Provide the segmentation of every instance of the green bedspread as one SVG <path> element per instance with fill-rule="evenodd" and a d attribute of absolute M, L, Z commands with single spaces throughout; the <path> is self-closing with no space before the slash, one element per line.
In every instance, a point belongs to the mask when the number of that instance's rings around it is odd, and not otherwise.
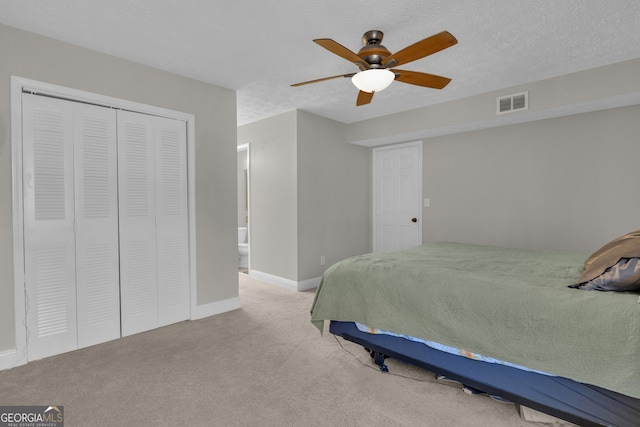
<path fill-rule="evenodd" d="M 452 243 L 434 243 L 402 251 L 356 256 L 340 262 L 327 269 L 318 288 L 311 312 L 311 321 L 323 332 L 324 320 L 354 321 L 370 326 L 437 342 L 616 391 L 640 399 L 640 307 L 637 294 L 577 290 L 568 288 L 580 275 L 586 255 L 582 254 L 502 248 Z"/>

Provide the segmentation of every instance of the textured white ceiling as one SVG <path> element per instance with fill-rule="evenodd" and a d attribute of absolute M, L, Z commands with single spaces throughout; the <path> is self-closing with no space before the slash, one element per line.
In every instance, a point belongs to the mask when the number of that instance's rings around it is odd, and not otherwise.
<path fill-rule="evenodd" d="M 640 57 L 640 0 L 589 1 L 585 0 L 403 0 L 235 0 L 0 0 L 0 22 L 12 26 L 237 91 L 238 125 L 244 124 L 294 109 L 300 109 L 347 123 L 438 103 L 515 85 Z M 357 53 L 363 32 L 374 29 L 385 32 L 383 44 L 392 52 L 443 30 L 449 30 L 460 44 L 401 68 L 447 76 L 454 80 L 440 91 L 395 82 L 386 90 L 375 95 L 372 104 L 355 107 L 357 91 L 348 79 L 337 79 L 296 88 L 289 87 L 292 83 L 357 71 L 354 65 L 314 44 L 313 38 L 331 38 Z"/>

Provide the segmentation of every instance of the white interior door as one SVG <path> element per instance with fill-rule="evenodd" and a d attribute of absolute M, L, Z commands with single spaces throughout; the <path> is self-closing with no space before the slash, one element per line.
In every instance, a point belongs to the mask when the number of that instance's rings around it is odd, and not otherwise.
<path fill-rule="evenodd" d="M 184 121 L 155 117 L 156 153 L 155 157 L 156 169 L 156 205 L 157 227 L 156 231 L 158 266 L 158 307 L 159 327 L 188 319 L 190 315 L 189 245 L 188 230 L 186 126 Z"/>
<path fill-rule="evenodd" d="M 188 171 L 187 145 L 194 143 L 187 131 L 193 120 L 187 115 L 179 114 L 180 119 L 168 119 L 151 114 L 131 113 L 118 108 L 139 108 L 138 104 L 116 105 L 112 108 L 72 101 L 54 96 L 60 88 L 46 86 L 44 93 L 54 92 L 53 97 L 20 93 L 18 112 L 22 130 L 16 158 L 20 160 L 20 173 L 17 179 L 20 211 L 20 242 L 14 246 L 14 257 L 24 266 L 14 283 L 16 294 L 16 325 L 25 324 L 25 329 L 18 328 L 16 340 L 27 362 L 190 318 L 190 309 L 194 301 L 191 294 L 192 251 L 189 191 L 194 191 L 188 184 L 193 177 Z"/>
<path fill-rule="evenodd" d="M 74 108 L 75 186 L 76 247 L 78 347 L 80 348 L 118 338 L 120 337 L 120 299 L 118 229 L 117 158 L 116 133 L 116 112 L 112 109 L 73 102 Z"/>
<path fill-rule="evenodd" d="M 118 111 L 118 152 L 120 243 L 121 322 L 122 337 L 158 327 L 158 301 L 156 252 L 155 169 L 154 116 L 122 111 Z"/>
<path fill-rule="evenodd" d="M 125 336 L 188 319 L 190 315 L 189 235 L 188 227 L 186 125 L 183 121 L 123 111 L 118 111 L 118 140 L 120 205 L 121 280 L 122 304 L 122 334 Z"/>
<path fill-rule="evenodd" d="M 374 213 L 373 248 L 374 252 L 398 250 L 420 245 L 422 241 L 422 211 L 421 207 L 422 191 L 422 142 L 417 142 L 373 149 L 373 205 Z"/>
<path fill-rule="evenodd" d="M 32 360 L 114 339 L 120 336 L 117 217 L 116 131 L 115 112 L 105 108 L 40 96 L 23 94 L 23 170 L 25 233 L 25 279 L 27 299 L 28 359 Z"/>
<path fill-rule="evenodd" d="M 26 312 L 27 322 L 27 359 L 33 360 L 77 349 L 75 246 L 74 223 L 73 124 L 73 107 L 55 99 L 23 94 L 23 174 Z"/>

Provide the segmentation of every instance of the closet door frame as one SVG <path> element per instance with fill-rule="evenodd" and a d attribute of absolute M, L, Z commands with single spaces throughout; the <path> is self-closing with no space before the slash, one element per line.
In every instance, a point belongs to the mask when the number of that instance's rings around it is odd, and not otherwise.
<path fill-rule="evenodd" d="M 55 97 L 72 101 L 81 102 L 112 108 L 125 110 L 185 121 L 187 130 L 187 168 L 189 247 L 190 302 L 190 319 L 195 319 L 197 302 L 195 208 L 195 115 L 97 94 L 15 76 L 11 76 L 11 123 L 13 230 L 14 306 L 15 350 L 2 355 L 3 365 L 0 369 L 27 364 L 27 338 L 25 296 L 24 224 L 23 195 L 22 118 L 22 93 L 29 93 Z"/>

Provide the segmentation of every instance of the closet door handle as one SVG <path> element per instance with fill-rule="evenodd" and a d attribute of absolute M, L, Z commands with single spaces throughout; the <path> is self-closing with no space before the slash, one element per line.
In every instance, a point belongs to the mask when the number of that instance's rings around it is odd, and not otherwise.
<path fill-rule="evenodd" d="M 416 219 L 415 217 L 410 220 L 415 223 L 417 222 L 417 217 Z"/>

